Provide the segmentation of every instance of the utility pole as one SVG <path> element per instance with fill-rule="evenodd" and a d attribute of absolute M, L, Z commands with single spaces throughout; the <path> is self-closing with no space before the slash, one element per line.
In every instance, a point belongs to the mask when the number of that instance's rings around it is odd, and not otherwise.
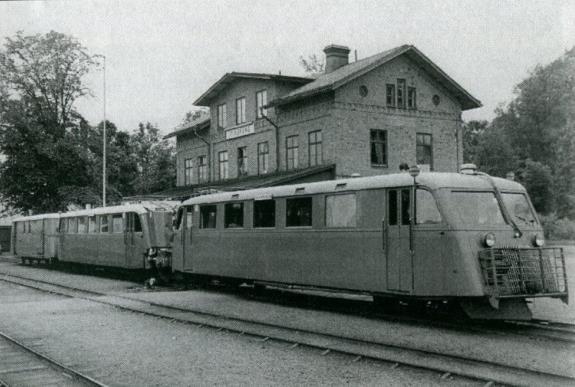
<path fill-rule="evenodd" d="M 103 178 L 102 201 L 102 206 L 106 208 L 106 188 L 107 178 L 106 174 L 107 170 L 106 165 L 106 58 L 104 55 L 103 68 L 104 72 L 103 77 L 103 102 L 104 106 L 103 111 L 104 115 L 103 128 L 103 172 L 102 170 Z"/>

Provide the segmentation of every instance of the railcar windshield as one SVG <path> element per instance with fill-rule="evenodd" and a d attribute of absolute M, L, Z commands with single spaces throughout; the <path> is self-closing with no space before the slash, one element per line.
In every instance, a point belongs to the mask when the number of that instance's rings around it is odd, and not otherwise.
<path fill-rule="evenodd" d="M 537 223 L 535 215 L 532 210 L 527 200 L 526 196 L 522 193 L 502 193 L 503 202 L 509 214 L 513 218 L 513 222 L 533 225 Z"/>
<path fill-rule="evenodd" d="M 452 191 L 450 197 L 450 204 L 453 208 L 457 218 L 457 222 L 461 224 L 474 225 L 501 225 L 506 223 L 495 195 L 493 192 L 480 192 L 458 191 Z"/>

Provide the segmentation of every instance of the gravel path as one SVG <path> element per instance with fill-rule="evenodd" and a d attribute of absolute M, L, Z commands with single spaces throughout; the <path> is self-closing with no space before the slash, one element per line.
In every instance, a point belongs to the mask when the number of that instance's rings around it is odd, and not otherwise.
<path fill-rule="evenodd" d="M 285 343 L 262 342 L 250 337 L 182 324 L 123 311 L 86 301 L 43 294 L 29 289 L 0 282 L 0 330 L 32 345 L 39 351 L 110 385 L 119 386 L 259 385 L 426 385 L 446 384 L 461 385 L 461 380 L 442 380 L 439 375 L 411 369 L 393 369 L 387 364 L 369 361 L 353 362 L 351 357 L 336 355 L 321 356 L 318 350 L 302 348 L 292 349 Z"/>

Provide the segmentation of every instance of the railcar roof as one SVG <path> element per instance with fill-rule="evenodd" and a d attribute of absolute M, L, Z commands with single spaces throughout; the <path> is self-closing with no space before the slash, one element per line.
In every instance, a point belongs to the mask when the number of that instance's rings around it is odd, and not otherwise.
<path fill-rule="evenodd" d="M 393 187 L 409 186 L 413 184 L 413 178 L 407 173 L 394 174 L 334 180 L 255 189 L 242 191 L 217 193 L 190 198 L 181 204 L 185 205 L 211 203 L 236 200 L 264 199 L 265 198 L 324 193 Z M 476 175 L 468 175 L 457 173 L 449 173 L 429 172 L 420 174 L 417 178 L 417 183 L 430 189 L 449 188 L 456 188 L 486 190 L 493 190 L 487 178 Z M 491 177 L 500 190 L 524 191 L 523 187 L 518 183 L 506 179 Z"/>
<path fill-rule="evenodd" d="M 148 202 L 137 204 L 131 204 L 115 206 L 103 207 L 59 213 L 41 214 L 17 218 L 13 220 L 15 222 L 22 221 L 46 219 L 63 217 L 88 216 L 103 214 L 108 214 L 128 212 L 135 212 L 139 214 L 143 214 L 152 211 L 171 211 L 180 203 L 172 201 L 158 201 L 156 202 Z"/>

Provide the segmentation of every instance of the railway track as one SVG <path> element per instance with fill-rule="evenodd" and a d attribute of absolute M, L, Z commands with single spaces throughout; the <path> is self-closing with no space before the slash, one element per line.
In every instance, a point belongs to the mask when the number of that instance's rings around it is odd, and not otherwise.
<path fill-rule="evenodd" d="M 300 345 L 317 349 L 323 356 L 333 352 L 351 356 L 355 362 L 365 358 L 389 363 L 393 367 L 404 366 L 422 369 L 437 373 L 443 378 L 459 378 L 478 381 L 490 385 L 494 383 L 509 385 L 538 385 L 554 386 L 575 385 L 575 377 L 497 363 L 479 359 L 383 342 L 375 342 L 353 337 L 345 337 L 327 333 L 246 319 L 184 308 L 180 308 L 136 299 L 128 296 L 100 293 L 14 275 L 4 275 L 0 280 L 42 291 L 104 304 L 128 311 L 141 313 L 146 315 L 201 327 L 208 327 L 221 331 L 234 332 L 243 335 L 250 335 L 264 341 L 274 340 L 287 343 L 294 348 Z"/>
<path fill-rule="evenodd" d="M 48 387 L 52 386 L 57 387 L 67 386 L 71 387 L 82 386 L 93 386 L 105 387 L 106 385 L 78 371 L 72 369 L 44 355 L 9 336 L 0 332 L 0 386 L 4 387 L 21 386 L 40 386 Z"/>

